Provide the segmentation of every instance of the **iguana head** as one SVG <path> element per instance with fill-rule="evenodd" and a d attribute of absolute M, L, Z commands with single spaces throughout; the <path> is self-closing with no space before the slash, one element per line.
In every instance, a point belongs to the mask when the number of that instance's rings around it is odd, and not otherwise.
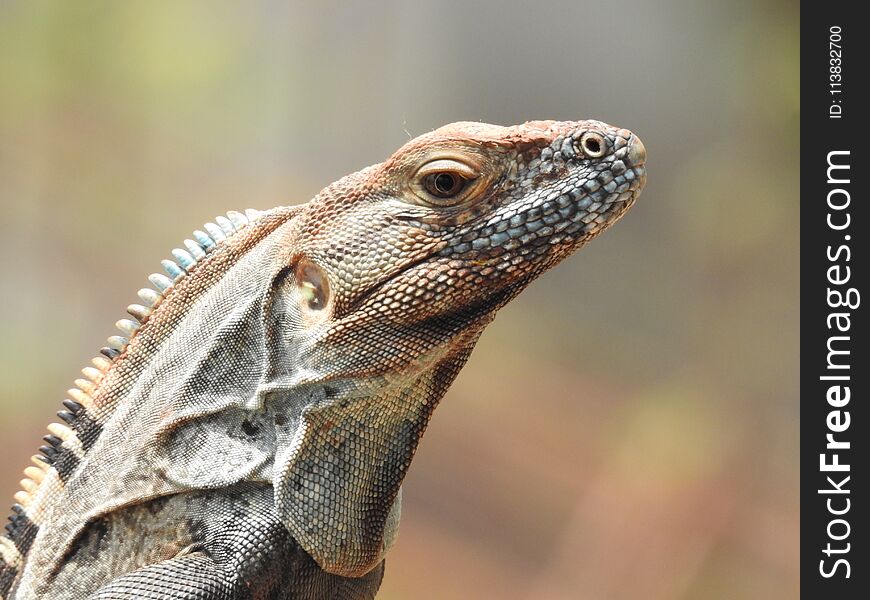
<path fill-rule="evenodd" d="M 292 294 L 306 333 L 299 357 L 317 381 L 382 375 L 394 377 L 405 369 L 427 368 L 431 354 L 443 355 L 455 348 L 454 337 L 467 338 L 472 329 L 484 325 L 496 310 L 538 276 L 610 226 L 633 204 L 645 182 L 645 148 L 633 133 L 595 121 L 573 122 L 545 121 L 507 128 L 479 123 L 454 123 L 412 140 L 384 162 L 344 178 L 322 191 L 299 215 L 293 243 L 288 245 L 285 276 L 294 283 L 295 289 L 285 287 L 284 294 Z"/>
<path fill-rule="evenodd" d="M 392 502 L 433 409 L 463 364 L 479 335 L 500 308 L 533 280 L 615 222 L 633 204 L 645 182 L 645 148 L 633 133 L 595 121 L 569 122 L 544 121 L 507 128 L 478 123 L 454 123 L 410 141 L 386 161 L 340 180 L 324 190 L 299 213 L 266 309 L 274 336 L 270 385 L 287 391 L 318 385 L 324 394 L 303 409 L 304 428 L 294 420 L 284 454 L 279 453 L 274 479 L 279 506 L 297 538 L 319 548 L 312 553 L 335 571 L 354 575 L 378 562 L 390 541 L 397 505 Z M 338 505 L 353 507 L 354 514 L 338 539 L 326 526 L 307 531 L 293 523 L 327 523 L 336 518 Z M 327 493 L 329 481 L 346 482 Z M 361 472 L 357 466 L 368 460 L 375 462 Z M 354 526 L 372 528 L 353 535 Z M 318 514 L 313 520 L 304 510 Z"/>

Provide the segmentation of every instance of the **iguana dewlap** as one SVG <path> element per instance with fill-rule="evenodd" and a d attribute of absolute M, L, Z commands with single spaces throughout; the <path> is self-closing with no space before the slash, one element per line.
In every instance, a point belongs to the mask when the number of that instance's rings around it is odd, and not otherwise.
<path fill-rule="evenodd" d="M 433 411 L 496 312 L 538 276 L 617 221 L 635 201 L 645 182 L 645 147 L 633 133 L 595 121 L 536 121 L 513 127 L 458 122 L 411 140 L 385 161 L 338 180 L 304 205 L 220 216 L 162 262 L 167 274 L 150 276 L 154 288 L 140 291 L 141 304 L 129 306 L 130 319 L 117 322 L 123 336 L 113 337 L 77 383 L 23 482 L 0 546 L 0 599 L 265 598 L 371 598 L 376 594 L 399 520 L 400 486 Z"/>

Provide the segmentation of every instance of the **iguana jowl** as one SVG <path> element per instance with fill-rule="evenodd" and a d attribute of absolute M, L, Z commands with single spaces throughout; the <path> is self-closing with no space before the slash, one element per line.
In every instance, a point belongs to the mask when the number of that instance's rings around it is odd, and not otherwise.
<path fill-rule="evenodd" d="M 113 337 L 77 383 L 33 464 L 28 469 L 0 546 L 0 599 L 62 598 L 371 598 L 379 588 L 385 556 L 396 534 L 402 482 L 430 416 L 497 310 L 537 277 L 615 222 L 634 202 L 645 182 L 645 148 L 633 133 L 595 121 L 537 121 L 509 128 L 469 122 L 452 124 L 410 141 L 386 161 L 336 181 L 307 204 L 219 217 L 163 263 L 168 275 L 151 275 L 156 290 L 141 290 L 142 304 L 129 307 L 133 319 L 118 321 L 124 337 Z"/>

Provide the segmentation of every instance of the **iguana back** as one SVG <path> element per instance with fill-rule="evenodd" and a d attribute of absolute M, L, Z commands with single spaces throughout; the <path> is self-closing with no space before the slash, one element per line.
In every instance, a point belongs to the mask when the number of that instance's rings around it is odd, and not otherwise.
<path fill-rule="evenodd" d="M 0 598 L 373 598 L 399 521 L 401 484 L 430 416 L 496 311 L 538 276 L 615 222 L 634 202 L 645 182 L 645 149 L 633 133 L 595 121 L 567 122 L 543 121 L 510 127 L 458 122 L 412 140 L 385 161 L 334 182 L 305 205 L 229 214 L 197 232 L 163 264 L 166 275 L 155 274 L 115 336 L 76 382 L 32 467 L 27 468 L 5 536 L 0 536 Z"/>

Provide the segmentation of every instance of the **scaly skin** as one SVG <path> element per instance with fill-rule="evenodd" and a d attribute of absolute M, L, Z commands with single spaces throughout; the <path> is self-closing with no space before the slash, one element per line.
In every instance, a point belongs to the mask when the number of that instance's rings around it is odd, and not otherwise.
<path fill-rule="evenodd" d="M 396 534 L 401 484 L 429 418 L 494 314 L 541 273 L 564 259 L 620 218 L 636 199 L 645 182 L 645 149 L 631 132 L 594 121 L 567 122 L 539 121 L 512 127 L 457 122 L 410 141 L 386 161 L 336 181 L 305 205 L 223 217 L 164 265 L 172 279 L 151 276 L 160 293 L 141 291 L 144 304 L 129 307 L 134 320 L 118 323 L 126 338 L 113 340 L 78 383 L 60 416 L 68 425 L 54 425 L 35 467 L 28 468 L 5 539 L 0 537 L 0 598 L 373 598 L 380 583 L 385 556 Z"/>

